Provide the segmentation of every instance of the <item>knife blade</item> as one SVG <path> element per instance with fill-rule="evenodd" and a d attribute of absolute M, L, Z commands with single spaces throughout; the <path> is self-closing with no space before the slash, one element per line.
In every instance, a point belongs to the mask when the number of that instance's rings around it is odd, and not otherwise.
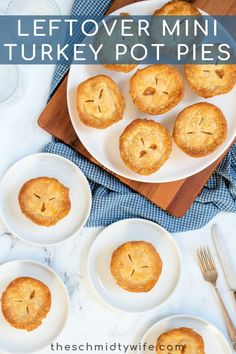
<path fill-rule="evenodd" d="M 218 256 L 220 260 L 221 265 L 223 269 L 224 274 L 227 284 L 229 288 L 233 293 L 236 301 L 236 275 L 233 274 L 232 265 L 233 264 L 230 264 L 229 258 L 220 229 L 218 225 L 217 224 L 213 224 L 212 229 L 212 235 L 215 247 L 217 251 Z"/>

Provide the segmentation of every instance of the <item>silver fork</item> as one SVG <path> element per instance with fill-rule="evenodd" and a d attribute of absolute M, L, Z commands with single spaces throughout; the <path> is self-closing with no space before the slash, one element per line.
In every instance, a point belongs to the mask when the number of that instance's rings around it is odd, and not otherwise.
<path fill-rule="evenodd" d="M 232 342 L 233 348 L 236 352 L 236 330 L 224 303 L 224 302 L 217 287 L 218 272 L 217 271 L 213 257 L 208 247 L 206 246 L 201 246 L 201 247 L 197 249 L 197 254 L 200 268 L 203 275 L 204 279 L 208 282 L 214 287 L 219 303 L 221 307 L 225 322 L 230 338 Z"/>

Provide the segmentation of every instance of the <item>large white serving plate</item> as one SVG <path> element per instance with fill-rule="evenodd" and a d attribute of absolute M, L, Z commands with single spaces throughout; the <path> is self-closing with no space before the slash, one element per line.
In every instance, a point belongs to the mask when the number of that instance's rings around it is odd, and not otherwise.
<path fill-rule="evenodd" d="M 162 183 L 182 179 L 197 173 L 211 164 L 225 152 L 235 138 L 236 132 L 235 106 L 236 92 L 236 87 L 230 93 L 205 100 L 193 93 L 185 79 L 185 94 L 183 99 L 177 107 L 166 114 L 155 116 L 144 114 L 137 109 L 133 103 L 129 94 L 129 81 L 136 69 L 130 73 L 126 74 L 107 70 L 100 65 L 72 65 L 69 74 L 67 89 L 67 97 L 69 112 L 73 126 L 80 140 L 93 157 L 105 167 L 114 173 L 132 180 L 154 183 Z M 183 152 L 173 143 L 173 151 L 170 158 L 160 170 L 149 176 L 142 176 L 133 172 L 126 167 L 121 158 L 119 152 L 119 137 L 127 125 L 136 118 L 144 118 L 153 119 L 162 123 L 172 132 L 176 116 L 184 108 L 192 104 L 204 101 L 206 101 L 214 104 L 221 108 L 225 115 L 228 123 L 228 135 L 226 141 L 214 152 L 208 156 L 196 159 L 188 156 Z M 111 77 L 117 83 L 125 98 L 126 102 L 126 108 L 123 119 L 121 121 L 106 129 L 96 129 L 88 127 L 80 122 L 76 109 L 76 91 L 78 84 L 86 79 L 99 74 L 105 74 Z M 165 0 L 148 0 L 144 3 L 140 2 L 129 5 L 115 12 L 116 15 L 122 12 L 128 12 L 132 15 L 150 15 L 158 8 L 168 1 Z M 178 64 L 177 68 L 183 73 L 183 66 Z"/>
<path fill-rule="evenodd" d="M 182 315 L 175 315 L 166 318 L 156 323 L 146 332 L 141 341 L 141 348 L 143 348 L 136 353 L 139 354 L 144 354 L 148 352 L 144 350 L 144 343 L 148 344 L 146 345 L 156 346 L 157 339 L 161 334 L 166 332 L 172 329 L 178 328 L 185 327 L 192 329 L 202 336 L 205 346 L 205 353 L 208 354 L 233 354 L 228 343 L 221 332 L 213 325 L 205 320 L 194 316 Z"/>

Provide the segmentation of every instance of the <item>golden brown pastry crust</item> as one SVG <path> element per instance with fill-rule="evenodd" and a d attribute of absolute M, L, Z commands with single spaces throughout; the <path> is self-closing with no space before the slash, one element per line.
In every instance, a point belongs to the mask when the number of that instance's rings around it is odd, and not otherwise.
<path fill-rule="evenodd" d="M 137 67 L 137 64 L 102 64 L 106 69 L 114 71 L 127 73 L 132 71 L 133 70 Z"/>
<path fill-rule="evenodd" d="M 46 317 L 50 309 L 51 305 L 51 294 L 49 288 L 45 284 L 40 281 L 30 277 L 19 277 L 14 280 L 8 285 L 6 289 L 3 293 L 1 299 L 3 316 L 10 325 L 18 329 L 23 329 L 28 331 L 32 331 L 38 327 L 42 324 L 42 320 Z"/>
<path fill-rule="evenodd" d="M 232 64 L 205 64 L 186 64 L 185 67 L 185 75 L 188 82 L 193 91 L 198 95 L 202 97 L 207 98 L 227 93 L 233 89 L 236 83 L 236 65 Z"/>
<path fill-rule="evenodd" d="M 192 4 L 186 1 L 176 0 L 172 0 L 167 3 L 162 7 L 159 9 L 155 10 L 154 15 L 155 16 L 163 16 L 170 15 L 175 16 L 173 15 L 180 16 L 186 16 L 184 15 L 191 16 L 199 16 L 200 14 L 199 10 Z"/>
<path fill-rule="evenodd" d="M 130 292 L 148 292 L 154 287 L 158 280 L 160 276 L 162 269 L 162 262 L 160 257 L 153 245 L 147 242 L 143 241 L 130 241 L 122 245 L 113 252 L 110 265 L 111 272 L 117 283 L 121 287 L 126 290 Z"/>
<path fill-rule="evenodd" d="M 62 184 L 55 178 L 43 177 L 37 177 L 39 178 L 32 179 L 26 182 L 22 187 L 19 193 L 18 199 L 21 210 L 24 215 L 32 221 L 37 224 L 43 226 L 50 226 L 54 225 L 68 214 L 71 208 L 71 204 L 69 196 L 69 189 Z"/>
<path fill-rule="evenodd" d="M 174 128 L 173 135 L 174 140 L 178 147 L 181 149 L 187 154 L 193 157 L 200 157 L 208 155 L 218 148 L 224 141 L 227 135 L 227 123 L 223 114 L 219 108 L 212 104 L 204 102 L 201 102 L 190 106 L 184 109 L 177 117 Z"/>
<path fill-rule="evenodd" d="M 157 171 L 166 161 L 169 157 L 172 150 L 172 139 L 167 129 L 162 125 L 152 120 L 140 119 L 136 119 L 126 127 L 120 138 L 119 146 L 121 158 L 128 167 L 135 172 L 142 175 L 149 175 Z"/>
<path fill-rule="evenodd" d="M 181 100 L 183 98 L 184 90 L 183 80 L 181 75 L 173 66 L 157 64 L 149 66 L 143 69 L 137 70 L 130 81 L 130 94 L 134 103 L 140 111 L 153 115 L 166 113 L 176 106 Z"/>
<path fill-rule="evenodd" d="M 109 77 L 105 75 L 98 75 L 88 79 L 84 81 L 78 86 L 77 91 L 77 96 L 76 103 L 79 116 L 80 120 L 86 125 L 91 127 L 103 129 L 108 127 L 122 119 L 125 107 L 125 103 L 124 98 L 119 89 L 116 83 Z"/>
<path fill-rule="evenodd" d="M 170 352 L 174 354 L 205 354 L 203 337 L 191 329 L 182 327 L 183 328 L 174 329 L 162 334 L 157 340 L 157 354 L 169 354 Z M 169 350 L 171 346 L 173 349 Z"/>

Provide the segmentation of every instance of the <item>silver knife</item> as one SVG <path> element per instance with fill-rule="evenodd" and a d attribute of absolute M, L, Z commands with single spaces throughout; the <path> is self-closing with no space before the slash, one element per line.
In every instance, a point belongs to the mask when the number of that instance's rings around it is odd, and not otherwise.
<path fill-rule="evenodd" d="M 229 289 L 233 292 L 236 301 L 236 273 L 235 275 L 232 268 L 232 264 L 230 264 L 229 255 L 228 257 L 227 251 L 225 247 L 223 238 L 219 227 L 217 224 L 213 224 L 212 229 L 212 235 L 213 239 L 223 270 Z"/>

